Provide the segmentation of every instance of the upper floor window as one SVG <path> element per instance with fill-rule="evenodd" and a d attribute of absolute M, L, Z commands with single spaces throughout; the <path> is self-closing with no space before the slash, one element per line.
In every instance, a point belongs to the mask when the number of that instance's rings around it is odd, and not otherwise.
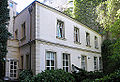
<path fill-rule="evenodd" d="M 15 39 L 18 39 L 18 30 L 16 30 L 15 33 Z"/>
<path fill-rule="evenodd" d="M 46 52 L 46 69 L 49 70 L 54 70 L 55 68 L 55 52 L 51 52 L 50 51 Z"/>
<path fill-rule="evenodd" d="M 76 42 L 80 42 L 79 32 L 79 28 L 75 27 L 74 28 L 74 41 Z"/>
<path fill-rule="evenodd" d="M 70 55 L 65 53 L 63 53 L 63 70 L 67 72 L 70 72 Z"/>
<path fill-rule="evenodd" d="M 26 27 L 25 22 L 21 25 L 22 27 L 22 32 L 21 35 L 22 33 L 22 37 L 23 39 L 26 35 Z"/>
<path fill-rule="evenodd" d="M 64 22 L 59 20 L 57 20 L 57 37 L 60 38 L 64 38 L 65 37 L 64 26 Z"/>
<path fill-rule="evenodd" d="M 81 67 L 83 70 L 87 70 L 87 57 L 85 56 L 81 56 Z"/>
<path fill-rule="evenodd" d="M 95 48 L 98 48 L 98 39 L 95 35 Z"/>
<path fill-rule="evenodd" d="M 94 56 L 94 70 L 98 70 L 98 62 L 96 61 L 98 61 L 96 56 L 95 58 Z"/>
<path fill-rule="evenodd" d="M 90 46 L 90 35 L 87 31 L 86 33 L 86 45 L 89 46 Z"/>

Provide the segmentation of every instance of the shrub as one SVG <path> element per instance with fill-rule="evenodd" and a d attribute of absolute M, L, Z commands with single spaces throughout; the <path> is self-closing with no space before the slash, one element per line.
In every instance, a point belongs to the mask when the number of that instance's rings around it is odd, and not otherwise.
<path fill-rule="evenodd" d="M 75 82 L 75 80 L 71 73 L 66 72 L 60 69 L 58 70 L 46 70 L 43 72 L 38 74 L 32 78 L 32 82 Z"/>
<path fill-rule="evenodd" d="M 30 82 L 31 78 L 32 78 L 33 74 L 31 70 L 24 70 L 19 73 L 19 78 L 21 82 Z"/>
<path fill-rule="evenodd" d="M 94 81 L 99 82 L 119 82 L 120 80 L 120 69 L 115 72 L 105 76 L 103 78 L 97 79 Z"/>
<path fill-rule="evenodd" d="M 77 82 L 91 82 L 95 79 L 98 78 L 102 78 L 104 74 L 101 72 L 88 72 L 84 70 L 81 69 L 80 68 L 78 73 L 74 72 L 73 75 L 76 81 Z"/>
<path fill-rule="evenodd" d="M 0 79 L 0 82 L 2 82 L 4 81 Z"/>

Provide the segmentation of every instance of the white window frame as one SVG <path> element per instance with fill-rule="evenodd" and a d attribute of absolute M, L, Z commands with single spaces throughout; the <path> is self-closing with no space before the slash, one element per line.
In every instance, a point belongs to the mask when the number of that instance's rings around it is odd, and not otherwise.
<path fill-rule="evenodd" d="M 90 33 L 86 32 L 86 45 L 89 46 L 90 46 Z"/>
<path fill-rule="evenodd" d="M 13 59 L 10 59 L 9 62 L 9 77 L 12 79 L 17 79 L 18 75 L 18 61 Z M 15 63 L 14 62 L 16 62 L 16 65 L 14 65 Z M 14 63 L 11 64 L 12 61 Z M 15 74 L 17 76 L 14 76 Z M 13 69 L 12 67 L 13 65 Z M 12 74 L 13 76 L 11 76 Z M 16 66 L 16 69 L 15 68 Z M 16 74 L 15 72 L 16 71 Z M 12 73 L 11 74 L 11 72 L 12 72 Z"/>
<path fill-rule="evenodd" d="M 46 70 L 52 70 L 53 67 L 53 70 L 57 69 L 56 68 L 56 61 L 55 63 L 56 59 L 56 52 L 46 51 Z M 47 61 L 49 61 L 49 66 L 47 65 Z M 54 65 L 52 66 L 52 61 L 54 61 Z M 47 57 L 49 54 L 49 58 Z M 52 57 L 53 55 L 53 59 Z M 48 68 L 50 69 L 47 69 Z"/>
<path fill-rule="evenodd" d="M 65 33 L 64 22 L 60 20 L 57 20 L 57 33 L 56 37 L 61 38 L 65 38 Z"/>
<path fill-rule="evenodd" d="M 80 28 L 74 27 L 74 41 L 76 42 L 80 42 L 80 38 L 79 29 Z"/>
<path fill-rule="evenodd" d="M 70 72 L 70 54 L 64 53 L 63 54 L 63 70 L 66 72 Z M 68 65 L 65 64 L 68 63 Z M 68 67 L 68 71 L 67 69 Z"/>
<path fill-rule="evenodd" d="M 82 55 L 81 58 L 81 67 L 83 70 L 87 70 L 87 56 Z"/>
<path fill-rule="evenodd" d="M 94 57 L 94 71 L 98 70 L 98 58 L 96 57 Z"/>
<path fill-rule="evenodd" d="M 102 57 L 99 57 L 99 70 L 102 70 Z"/>
<path fill-rule="evenodd" d="M 95 36 L 95 48 L 98 49 L 98 38 L 99 37 Z"/>

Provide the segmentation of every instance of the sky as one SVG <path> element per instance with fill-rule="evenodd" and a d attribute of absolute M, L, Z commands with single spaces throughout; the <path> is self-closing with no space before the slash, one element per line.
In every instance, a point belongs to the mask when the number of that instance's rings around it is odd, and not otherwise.
<path fill-rule="evenodd" d="M 31 3 L 35 0 L 12 0 L 17 3 L 17 12 L 20 12 L 21 11 Z M 42 2 L 44 1 L 42 0 L 36 0 Z"/>

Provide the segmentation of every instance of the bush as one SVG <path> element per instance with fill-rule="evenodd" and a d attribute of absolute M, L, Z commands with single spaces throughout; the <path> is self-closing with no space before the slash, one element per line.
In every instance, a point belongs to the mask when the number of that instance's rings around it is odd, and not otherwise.
<path fill-rule="evenodd" d="M 94 79 L 98 78 L 102 78 L 104 74 L 101 72 L 88 72 L 84 70 L 81 69 L 80 68 L 78 73 L 74 72 L 73 75 L 76 81 L 77 82 L 93 82 Z"/>
<path fill-rule="evenodd" d="M 33 76 L 33 74 L 31 70 L 24 70 L 19 73 L 19 78 L 21 82 L 30 82 L 30 81 Z"/>
<path fill-rule="evenodd" d="M 94 81 L 99 82 L 119 82 L 120 80 L 120 69 L 115 72 L 105 76 L 103 78 L 97 79 Z"/>
<path fill-rule="evenodd" d="M 71 73 L 66 72 L 60 69 L 58 70 L 46 70 L 43 72 L 38 74 L 32 78 L 32 82 L 75 82 L 75 80 Z"/>
<path fill-rule="evenodd" d="M 0 79 L 0 82 L 2 82 L 4 81 Z"/>

